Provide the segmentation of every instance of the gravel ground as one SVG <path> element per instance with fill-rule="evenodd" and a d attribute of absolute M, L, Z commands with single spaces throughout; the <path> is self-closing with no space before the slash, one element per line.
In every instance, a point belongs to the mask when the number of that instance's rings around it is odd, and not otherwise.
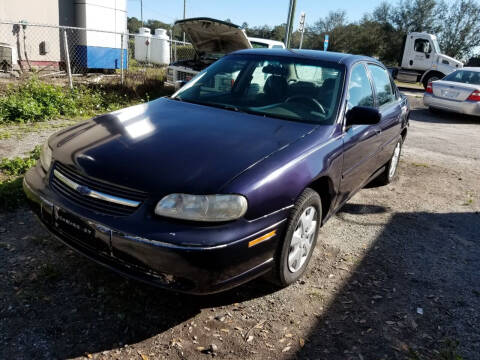
<path fill-rule="evenodd" d="M 226 293 L 207 297 L 180 295 L 124 279 L 74 253 L 48 235 L 26 209 L 0 215 L 0 359 L 29 358 L 162 359 L 205 359 L 215 355 L 221 358 L 268 359 L 306 358 L 311 359 L 455 359 L 454 354 L 461 355 L 463 359 L 478 359 L 480 348 L 480 184 L 479 120 L 455 115 L 433 115 L 421 106 L 419 99 L 412 95 L 411 125 L 399 169 L 399 179 L 389 186 L 363 189 L 334 217 L 322 228 L 312 261 L 304 279 L 288 288 L 279 290 L 260 279 Z"/>

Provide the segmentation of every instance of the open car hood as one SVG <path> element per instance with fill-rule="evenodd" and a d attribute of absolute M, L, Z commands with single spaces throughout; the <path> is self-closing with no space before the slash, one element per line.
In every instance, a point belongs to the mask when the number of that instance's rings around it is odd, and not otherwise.
<path fill-rule="evenodd" d="M 244 31 L 238 25 L 210 18 L 191 18 L 177 21 L 176 20 L 175 25 L 179 25 L 182 31 L 186 33 L 189 37 L 195 50 L 199 56 L 206 54 L 213 54 L 222 56 L 234 51 L 243 49 L 247 49 L 252 47 Z"/>

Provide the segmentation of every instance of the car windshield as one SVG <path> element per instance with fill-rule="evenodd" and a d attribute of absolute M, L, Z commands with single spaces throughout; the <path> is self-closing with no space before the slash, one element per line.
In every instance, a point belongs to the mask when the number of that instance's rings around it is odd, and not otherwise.
<path fill-rule="evenodd" d="M 277 56 L 246 55 L 231 55 L 223 58 L 201 72 L 187 84 L 171 97 L 172 99 L 242 112 L 297 121 L 311 122 L 321 124 L 332 124 L 335 120 L 344 80 L 344 66 L 340 64 Z"/>
<path fill-rule="evenodd" d="M 443 80 L 448 81 L 463 83 L 467 84 L 480 85 L 480 71 L 458 70 L 446 76 Z"/>

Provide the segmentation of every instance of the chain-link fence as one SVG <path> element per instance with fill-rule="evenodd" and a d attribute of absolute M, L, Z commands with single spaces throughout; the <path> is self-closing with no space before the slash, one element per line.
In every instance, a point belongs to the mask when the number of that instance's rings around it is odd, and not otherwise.
<path fill-rule="evenodd" d="M 192 44 L 174 40 L 164 29 L 154 34 L 131 34 L 64 26 L 43 25 L 0 21 L 0 74 L 2 78 L 19 79 L 36 76 L 44 80 L 63 81 L 72 87 L 78 83 L 108 81 L 129 85 L 154 81 L 165 81 L 165 67 L 172 62 L 194 58 L 195 53 Z"/>

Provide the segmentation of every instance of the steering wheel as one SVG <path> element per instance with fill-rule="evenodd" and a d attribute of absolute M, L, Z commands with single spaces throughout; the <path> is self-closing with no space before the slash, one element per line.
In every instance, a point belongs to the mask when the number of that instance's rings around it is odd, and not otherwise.
<path fill-rule="evenodd" d="M 319 110 L 324 114 L 326 114 L 326 112 L 322 104 L 315 99 L 307 96 L 301 95 L 294 95 L 289 97 L 284 101 L 287 102 L 295 102 L 295 100 L 307 100 L 310 104 L 311 105 Z M 304 101 L 299 101 L 299 102 L 303 103 L 307 103 Z"/>

